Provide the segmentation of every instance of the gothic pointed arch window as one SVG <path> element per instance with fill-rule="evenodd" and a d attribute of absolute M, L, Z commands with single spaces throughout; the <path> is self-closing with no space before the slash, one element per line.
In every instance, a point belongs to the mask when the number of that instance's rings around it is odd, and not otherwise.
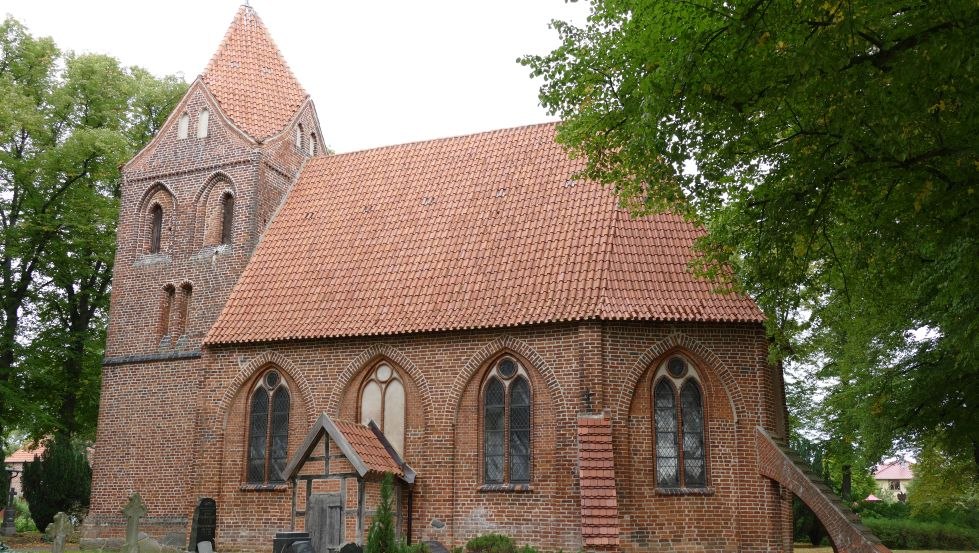
<path fill-rule="evenodd" d="M 702 488 L 707 486 L 706 446 L 704 406 L 702 390 L 696 371 L 685 357 L 676 355 L 667 359 L 658 369 L 653 380 L 652 396 L 654 437 L 655 480 L 657 488 Z"/>
<path fill-rule="evenodd" d="M 162 241 L 164 213 L 163 208 L 159 203 L 154 203 L 149 211 L 149 232 L 147 250 L 150 253 L 160 253 L 162 245 Z"/>
<path fill-rule="evenodd" d="M 360 421 L 364 424 L 374 421 L 400 456 L 404 454 L 404 448 L 406 404 L 405 390 L 404 385 L 399 374 L 389 363 L 382 361 L 372 368 L 368 374 L 362 386 L 360 396 Z"/>
<path fill-rule="evenodd" d="M 531 481 L 532 469 L 532 419 L 532 393 L 529 376 L 523 366 L 511 356 L 503 356 L 492 364 L 481 390 L 482 407 L 483 483 L 490 485 L 527 484 Z"/>
<path fill-rule="evenodd" d="M 291 401 L 289 389 L 278 370 L 272 368 L 265 372 L 255 383 L 249 399 L 249 425 L 247 451 L 246 481 L 251 484 L 275 484 L 285 482 L 283 472 L 288 461 L 288 434 L 290 405 Z"/>

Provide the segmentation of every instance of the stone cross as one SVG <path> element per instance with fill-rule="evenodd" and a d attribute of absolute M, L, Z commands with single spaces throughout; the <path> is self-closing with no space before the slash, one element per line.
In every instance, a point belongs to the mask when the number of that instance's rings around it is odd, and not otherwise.
<path fill-rule="evenodd" d="M 72 528 L 72 524 L 68 516 L 63 512 L 58 512 L 54 517 L 53 523 L 49 526 L 49 534 L 52 539 L 52 553 L 63 553 L 66 540 Z"/>
<path fill-rule="evenodd" d="M 139 553 L 139 547 L 138 543 L 139 539 L 139 519 L 147 514 L 147 509 L 138 492 L 133 492 L 127 504 L 121 511 L 127 518 L 126 537 L 126 541 L 123 549 L 123 553 Z"/>

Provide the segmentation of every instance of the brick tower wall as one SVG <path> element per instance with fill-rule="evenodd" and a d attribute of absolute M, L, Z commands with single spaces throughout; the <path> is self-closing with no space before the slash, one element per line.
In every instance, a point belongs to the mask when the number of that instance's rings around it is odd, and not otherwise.
<path fill-rule="evenodd" d="M 204 384 L 200 345 L 307 155 L 295 146 L 292 126 L 262 145 L 251 140 L 229 122 L 201 83 L 196 81 L 153 142 L 123 168 L 122 194 L 97 438 L 93 460 L 92 507 L 82 535 L 89 540 L 117 539 L 123 535 L 124 521 L 119 511 L 132 491 L 140 491 L 150 511 L 144 523 L 147 532 L 169 544 L 183 545 L 189 532 L 189 518 L 197 499 L 194 494 L 200 439 L 195 413 Z M 221 197 L 228 191 L 235 195 L 231 244 L 221 245 L 219 228 Z M 151 210 L 156 203 L 165 209 L 160 253 L 149 253 Z M 293 122 L 318 131 L 314 107 L 307 102 Z M 207 137 L 197 138 L 197 119 L 204 108 L 209 112 Z M 188 138 L 178 139 L 179 118 L 185 112 L 189 117 Z M 167 301 L 168 285 L 172 291 L 172 300 Z"/>

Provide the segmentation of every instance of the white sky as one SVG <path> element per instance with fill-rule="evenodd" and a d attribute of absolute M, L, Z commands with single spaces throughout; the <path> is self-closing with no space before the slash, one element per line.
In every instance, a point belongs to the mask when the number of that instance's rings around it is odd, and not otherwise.
<path fill-rule="evenodd" d="M 536 98 L 540 82 L 529 79 L 529 70 L 514 61 L 523 54 L 544 54 L 558 45 L 557 33 L 547 26 L 551 18 L 583 23 L 588 11 L 587 2 L 567 3 L 563 0 L 455 0 L 375 1 L 325 0 L 314 2 L 291 0 L 251 0 L 251 4 L 263 20 L 294 73 L 316 103 L 327 145 L 339 152 L 535 123 L 550 120 Z M 129 0 L 0 0 L 0 16 L 12 14 L 36 36 L 51 36 L 64 51 L 108 53 L 128 65 L 139 65 L 158 75 L 180 73 L 190 82 L 198 75 L 216 49 L 241 2 L 237 0 L 163 0 L 156 2 Z"/>

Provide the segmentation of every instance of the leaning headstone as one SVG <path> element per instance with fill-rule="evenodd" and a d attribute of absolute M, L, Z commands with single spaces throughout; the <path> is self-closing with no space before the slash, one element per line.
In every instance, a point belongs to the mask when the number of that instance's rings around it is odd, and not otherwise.
<path fill-rule="evenodd" d="M 50 538 L 52 542 L 52 553 L 63 553 L 66 541 L 73 528 L 71 521 L 68 515 L 63 512 L 59 512 L 54 516 L 54 520 L 46 529 L 46 533 Z"/>
<path fill-rule="evenodd" d="M 140 549 L 139 544 L 139 519 L 147 514 L 147 509 L 138 492 L 133 492 L 126 506 L 122 509 L 122 513 L 126 516 L 127 523 L 126 530 L 126 540 L 123 549 L 123 553 L 139 553 Z"/>

